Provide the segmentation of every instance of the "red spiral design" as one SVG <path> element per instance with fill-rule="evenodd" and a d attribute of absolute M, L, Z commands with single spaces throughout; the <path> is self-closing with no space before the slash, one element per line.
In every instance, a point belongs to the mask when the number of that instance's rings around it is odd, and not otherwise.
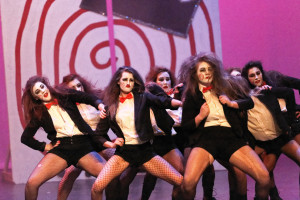
<path fill-rule="evenodd" d="M 18 30 L 15 47 L 16 77 L 15 82 L 17 106 L 18 112 L 22 126 L 25 127 L 25 121 L 23 117 L 21 105 L 19 102 L 21 102 L 22 89 L 21 88 L 21 70 L 22 66 L 21 61 L 21 47 L 23 35 L 32 3 L 32 0 L 27 0 L 25 4 L 20 25 Z M 58 31 L 54 43 L 54 50 L 53 54 L 54 64 L 54 74 L 55 84 L 59 84 L 59 61 L 60 45 L 65 32 L 67 31 L 70 25 L 74 22 L 83 14 L 87 12 L 86 10 L 80 9 L 73 13 L 62 25 Z M 51 6 L 56 1 L 50 0 L 45 2 L 41 15 L 37 32 L 35 49 L 36 55 L 36 69 L 38 75 L 42 75 L 42 52 L 43 36 L 46 17 Z M 136 25 L 128 20 L 118 19 L 114 20 L 114 26 L 123 26 L 131 29 L 137 33 L 144 43 L 147 49 L 151 67 L 155 66 L 155 60 L 152 47 L 145 33 Z M 101 28 L 107 26 L 107 21 L 100 22 L 88 25 L 84 30 L 79 33 L 74 42 L 71 53 L 70 60 L 70 70 L 72 73 L 76 73 L 75 68 L 75 60 L 80 42 L 87 33 L 97 28 Z M 103 64 L 97 62 L 96 57 L 96 53 L 102 48 L 109 47 L 108 41 L 103 41 L 92 48 L 90 55 L 92 64 L 98 69 L 104 69 L 110 66 L 110 60 Z M 207 22 L 209 31 L 210 47 L 212 52 L 215 52 L 215 47 L 213 35 L 212 23 L 207 8 L 202 0 L 199 5 L 203 11 Z M 174 73 L 176 70 L 176 48 L 173 35 L 169 34 L 168 35 L 170 45 L 171 59 L 170 68 Z M 120 41 L 116 39 L 116 44 L 121 50 L 124 56 L 124 64 L 130 66 L 130 56 L 124 44 Z M 191 55 L 196 54 L 195 36 L 194 35 L 193 26 L 191 26 L 189 32 L 189 39 Z"/>

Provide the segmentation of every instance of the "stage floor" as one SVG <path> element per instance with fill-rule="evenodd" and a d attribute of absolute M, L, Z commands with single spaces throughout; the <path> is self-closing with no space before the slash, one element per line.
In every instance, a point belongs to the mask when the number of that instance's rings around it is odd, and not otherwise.
<path fill-rule="evenodd" d="M 299 167 L 292 161 L 282 154 L 279 160 L 274 172 L 277 186 L 281 197 L 285 200 L 300 200 L 299 195 Z M 0 200 L 20 200 L 24 199 L 24 184 L 13 184 L 0 181 Z M 71 200 L 86 200 L 90 199 L 90 189 L 95 179 L 90 179 L 88 180 L 77 180 L 68 199 Z M 219 200 L 229 200 L 229 194 L 227 176 L 227 171 L 221 171 L 216 171 L 216 175 L 214 191 L 214 196 Z M 171 200 L 171 194 L 172 186 L 164 181 L 158 180 L 157 184 L 149 200 Z M 40 188 L 38 200 L 51 200 L 56 199 L 58 182 L 47 182 Z M 129 200 L 139 200 L 141 195 L 143 176 L 141 172 L 135 179 L 130 188 Z M 248 200 L 253 199 L 254 195 L 254 181 L 248 177 Z M 197 187 L 197 191 L 196 200 L 201 200 L 203 195 L 201 180 Z"/>

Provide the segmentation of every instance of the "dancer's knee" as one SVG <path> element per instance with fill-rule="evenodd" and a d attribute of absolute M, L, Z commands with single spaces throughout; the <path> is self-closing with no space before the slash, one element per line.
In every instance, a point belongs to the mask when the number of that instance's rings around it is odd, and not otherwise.
<path fill-rule="evenodd" d="M 194 192 L 196 190 L 197 182 L 196 182 L 192 180 L 188 180 L 184 179 L 181 186 L 181 191 L 182 189 L 183 193 L 189 194 Z"/>
<path fill-rule="evenodd" d="M 262 171 L 258 176 L 257 181 L 260 185 L 264 185 L 265 186 L 269 185 L 270 181 L 270 176 L 268 171 L 266 170 Z"/>

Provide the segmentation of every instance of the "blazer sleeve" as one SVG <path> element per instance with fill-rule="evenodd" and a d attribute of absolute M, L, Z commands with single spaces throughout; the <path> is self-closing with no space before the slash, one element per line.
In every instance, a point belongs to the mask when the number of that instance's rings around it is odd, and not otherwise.
<path fill-rule="evenodd" d="M 98 109 L 98 105 L 103 102 L 97 97 L 94 95 L 83 92 L 78 91 L 74 90 L 68 90 L 68 91 L 69 97 L 68 95 L 69 100 L 70 100 L 76 103 L 82 103 L 90 105 Z"/>
<path fill-rule="evenodd" d="M 107 118 L 101 119 L 100 120 L 95 131 L 95 134 L 91 137 L 93 137 L 93 141 L 97 143 L 98 145 L 100 142 L 102 146 L 106 141 L 110 141 L 108 134 L 107 134 L 110 127 L 109 116 L 105 117 Z"/>
<path fill-rule="evenodd" d="M 283 79 L 284 86 L 295 89 L 299 91 L 299 95 L 300 93 L 300 79 L 288 76 L 284 76 Z"/>
<path fill-rule="evenodd" d="M 152 94 L 148 92 L 145 92 L 144 95 L 146 96 L 147 102 L 151 108 L 151 106 L 153 106 L 164 109 L 170 108 L 170 109 L 172 108 L 171 103 L 172 98 L 166 95 L 161 95 L 157 96 Z"/>
<path fill-rule="evenodd" d="M 248 98 L 236 100 L 237 104 L 238 103 L 240 111 L 241 110 L 248 110 L 253 108 L 254 107 L 254 103 L 252 99 L 250 98 L 252 97 L 248 97 Z"/>
<path fill-rule="evenodd" d="M 192 131 L 196 129 L 195 117 L 199 114 L 201 105 L 197 103 L 192 96 L 187 94 L 185 100 L 183 104 L 182 113 L 182 121 L 181 125 L 184 130 L 188 131 Z M 205 121 L 204 119 L 203 121 Z"/>
<path fill-rule="evenodd" d="M 35 139 L 34 136 L 39 128 L 40 128 L 40 123 L 35 120 L 31 120 L 30 122 L 25 128 L 22 134 L 21 138 L 21 142 L 29 147 L 33 149 L 38 150 L 42 152 L 44 151 L 46 144 L 46 142 L 41 142 Z"/>

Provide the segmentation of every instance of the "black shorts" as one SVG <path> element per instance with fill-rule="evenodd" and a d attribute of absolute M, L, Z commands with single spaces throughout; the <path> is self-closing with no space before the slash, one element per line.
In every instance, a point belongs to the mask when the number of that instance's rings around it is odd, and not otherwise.
<path fill-rule="evenodd" d="M 138 145 L 123 145 L 122 147 L 118 146 L 116 149 L 115 155 L 117 155 L 121 157 L 126 161 L 129 162 L 130 166 L 134 167 L 138 167 L 142 165 L 147 162 L 155 156 L 156 156 L 150 142 L 146 142 L 146 143 Z"/>
<path fill-rule="evenodd" d="M 267 154 L 274 154 L 278 156 L 281 154 L 281 148 L 291 140 L 290 136 L 286 134 L 281 134 L 280 136 L 272 140 L 264 141 L 260 141 L 258 140 L 256 141 L 256 145 L 262 148 L 266 151 Z"/>
<path fill-rule="evenodd" d="M 204 149 L 210 153 L 214 158 L 215 159 L 219 159 L 225 161 L 229 161 L 230 158 L 232 154 L 242 147 L 246 145 L 246 143 L 243 138 L 238 138 L 235 134 L 230 127 L 214 126 L 210 126 L 212 127 L 205 127 L 202 131 L 197 142 L 192 146 L 192 148 L 196 147 L 200 147 Z"/>
<path fill-rule="evenodd" d="M 162 135 L 160 136 L 154 136 L 153 142 L 152 145 L 155 153 L 162 157 L 166 154 L 172 150 L 176 148 L 176 146 L 171 135 Z"/>
<path fill-rule="evenodd" d="M 91 143 L 90 137 L 87 135 L 78 135 L 71 137 L 58 138 L 56 139 L 60 141 L 60 144 L 56 147 L 50 150 L 48 153 L 52 153 L 62 158 L 67 161 L 68 166 L 74 165 L 75 166 L 82 157 L 91 152 L 95 150 L 94 149 Z"/>

